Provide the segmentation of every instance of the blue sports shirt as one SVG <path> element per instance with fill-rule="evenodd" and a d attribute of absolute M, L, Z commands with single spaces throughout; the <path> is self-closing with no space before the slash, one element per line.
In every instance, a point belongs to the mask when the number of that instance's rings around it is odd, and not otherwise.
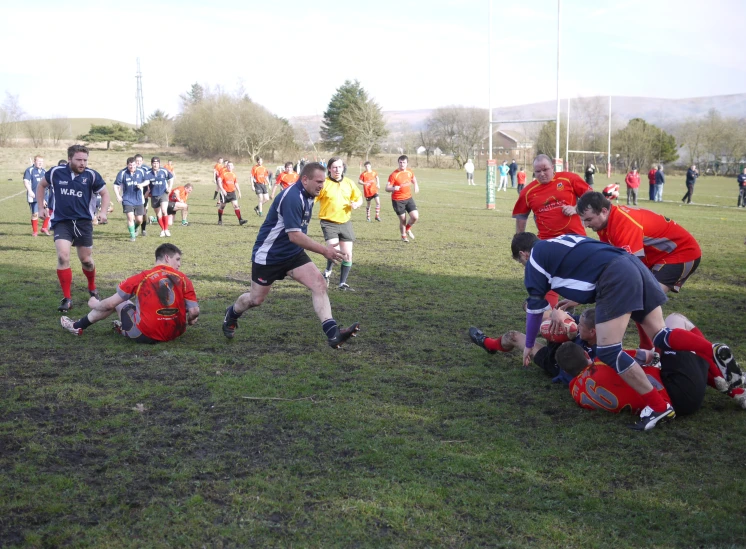
<path fill-rule="evenodd" d="M 51 226 L 54 227 L 57 222 L 65 220 L 77 220 L 81 219 L 92 220 L 95 214 L 97 195 L 106 186 L 105 182 L 99 173 L 89 168 L 85 169 L 82 174 L 75 174 L 66 166 L 55 166 L 45 173 L 45 179 L 52 187 L 55 205 L 51 220 Z"/>
<path fill-rule="evenodd" d="M 24 171 L 23 179 L 30 181 L 33 194 L 35 194 L 39 183 L 44 177 L 46 172 L 44 168 L 37 168 L 33 165 L 28 168 Z M 31 203 L 36 202 L 35 198 L 34 200 L 28 201 Z"/>
<path fill-rule="evenodd" d="M 314 197 L 305 191 L 302 183 L 299 179 L 297 182 L 281 192 L 275 199 L 271 206 L 266 218 L 259 231 L 252 255 L 252 262 L 263 265 L 274 265 L 287 261 L 303 251 L 303 248 L 291 242 L 288 236 L 288 232 L 299 231 L 306 235 L 311 217 L 314 201 Z"/>
<path fill-rule="evenodd" d="M 115 180 L 114 185 L 122 187 L 122 204 L 126 206 L 138 206 L 143 205 L 143 190 L 137 185 L 145 181 L 143 171 L 137 169 L 131 174 L 126 167 L 118 173 Z"/>
<path fill-rule="evenodd" d="M 150 192 L 151 196 L 158 197 L 169 191 L 169 182 L 174 177 L 172 173 L 165 169 L 160 167 L 155 173 L 151 167 L 146 173 L 144 179 L 150 181 Z"/>

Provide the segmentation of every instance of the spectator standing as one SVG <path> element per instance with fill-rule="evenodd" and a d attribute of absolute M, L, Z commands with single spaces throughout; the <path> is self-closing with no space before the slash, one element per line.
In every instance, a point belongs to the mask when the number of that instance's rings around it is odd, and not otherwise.
<path fill-rule="evenodd" d="M 687 171 L 686 178 L 686 182 L 687 192 L 682 199 L 682 202 L 686 201 L 687 204 L 690 204 L 692 199 L 694 190 L 694 186 L 699 175 L 696 165 L 693 164 Z"/>
<path fill-rule="evenodd" d="M 662 202 L 663 185 L 665 184 L 665 177 L 662 165 L 658 165 L 658 168 L 655 175 L 655 194 L 654 201 L 658 202 Z"/>
<path fill-rule="evenodd" d="M 518 170 L 518 166 L 515 159 L 514 158 L 509 166 L 509 173 L 511 180 L 511 188 L 515 188 L 516 186 L 516 177 Z"/>
<path fill-rule="evenodd" d="M 625 181 L 627 188 L 627 206 L 632 201 L 635 206 L 637 205 L 638 191 L 640 184 L 640 177 L 637 169 L 633 167 L 631 171 L 626 175 Z"/>

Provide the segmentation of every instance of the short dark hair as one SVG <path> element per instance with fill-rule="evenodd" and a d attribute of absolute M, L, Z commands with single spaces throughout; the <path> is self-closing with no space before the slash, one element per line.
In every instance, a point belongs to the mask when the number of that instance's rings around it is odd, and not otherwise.
<path fill-rule="evenodd" d="M 152 163 L 153 162 L 158 161 L 160 164 L 160 158 L 157 156 L 153 156 L 151 159 L 151 165 Z"/>
<path fill-rule="evenodd" d="M 589 308 L 582 312 L 579 319 L 580 322 L 590 329 L 595 329 L 596 321 L 596 308 Z"/>
<path fill-rule="evenodd" d="M 555 354 L 555 359 L 559 367 L 572 377 L 574 377 L 581 373 L 588 365 L 588 360 L 584 350 L 581 346 L 569 341 L 560 345 Z"/>
<path fill-rule="evenodd" d="M 303 177 L 309 178 L 317 171 L 326 171 L 324 167 L 320 163 L 316 162 L 306 163 L 300 175 L 301 179 Z"/>
<path fill-rule="evenodd" d="M 255 161 L 258 162 L 261 158 L 258 154 L 255 158 Z"/>
<path fill-rule="evenodd" d="M 179 253 L 179 256 L 182 252 L 178 247 L 173 244 L 169 243 L 163 243 L 156 248 L 155 253 L 155 257 L 156 261 L 160 260 L 167 256 L 172 257 Z"/>
<path fill-rule="evenodd" d="M 287 168 L 288 166 L 293 167 L 293 162 L 291 161 L 287 161 L 289 162 L 285 162 L 284 167 Z"/>
<path fill-rule="evenodd" d="M 611 209 L 612 204 L 601 192 L 589 191 L 582 195 L 578 200 L 576 204 L 576 210 L 579 215 L 585 213 L 587 209 L 591 209 L 594 214 L 599 214 L 603 208 Z"/>
<path fill-rule="evenodd" d="M 60 166 L 66 166 L 68 165 L 68 161 L 66 160 L 59 160 L 57 165 Z"/>
<path fill-rule="evenodd" d="M 126 161 L 126 164 L 129 165 L 131 163 L 135 163 L 135 158 L 133 157 L 128 157 Z"/>
<path fill-rule="evenodd" d="M 403 160 L 407 160 L 408 162 L 408 156 L 406 155 L 400 155 L 402 156 L 398 157 L 398 162 Z"/>
<path fill-rule="evenodd" d="M 136 159 L 138 158 L 142 159 L 144 157 L 140 154 L 139 153 L 135 154 L 134 158 Z"/>
<path fill-rule="evenodd" d="M 511 250 L 513 259 L 518 260 L 519 258 L 519 252 L 530 252 L 535 244 L 538 240 L 538 238 L 535 234 L 528 232 L 524 232 L 514 235 L 511 244 Z"/>
<path fill-rule="evenodd" d="M 79 152 L 82 152 L 88 155 L 90 150 L 86 147 L 82 145 L 77 144 L 71 146 L 67 149 L 68 159 L 72 159 L 75 154 Z"/>
<path fill-rule="evenodd" d="M 365 161 L 363 165 L 371 165 L 371 162 L 369 161 Z"/>

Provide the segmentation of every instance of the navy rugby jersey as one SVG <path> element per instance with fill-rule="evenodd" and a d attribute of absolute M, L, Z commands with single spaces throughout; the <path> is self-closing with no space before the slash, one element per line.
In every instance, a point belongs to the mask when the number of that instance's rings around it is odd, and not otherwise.
<path fill-rule="evenodd" d="M 106 186 L 105 182 L 99 173 L 87 167 L 81 175 L 73 174 L 68 166 L 55 166 L 45 173 L 45 179 L 52 187 L 55 206 L 51 219 L 52 228 L 58 221 L 85 219 L 92 220 L 95 214 L 97 195 Z"/>
<path fill-rule="evenodd" d="M 602 272 L 610 262 L 628 253 L 621 249 L 585 236 L 573 235 L 564 235 L 536 243 L 532 249 L 529 261 L 525 267 L 524 283 L 529 295 L 526 311 L 531 314 L 540 313 L 551 308 L 544 297 L 549 290 L 554 290 L 563 297 L 585 305 L 596 301 L 596 283 Z"/>
<path fill-rule="evenodd" d="M 33 194 L 35 194 L 39 183 L 44 177 L 46 172 L 44 168 L 37 168 L 33 165 L 28 168 L 24 171 L 23 179 L 30 181 L 31 187 Z M 36 201 L 35 199 L 29 202 L 33 203 Z M 44 194 L 48 193 L 47 189 Z"/>
<path fill-rule="evenodd" d="M 172 173 L 163 168 L 159 168 L 155 173 L 151 168 L 146 173 L 144 179 L 150 181 L 150 192 L 151 196 L 157 197 L 162 195 L 168 191 L 169 184 L 170 180 L 174 177 Z"/>
<path fill-rule="evenodd" d="M 301 252 L 303 248 L 291 242 L 288 235 L 289 232 L 300 231 L 306 234 L 311 217 L 314 201 L 314 197 L 307 193 L 300 180 L 293 185 L 282 191 L 273 201 L 266 218 L 259 231 L 252 255 L 252 261 L 262 265 L 274 265 L 289 260 Z"/>
<path fill-rule="evenodd" d="M 114 184 L 122 188 L 122 204 L 126 206 L 139 206 L 143 204 L 143 190 L 137 185 L 145 180 L 143 171 L 137 169 L 131 174 L 126 167 L 117 174 Z"/>

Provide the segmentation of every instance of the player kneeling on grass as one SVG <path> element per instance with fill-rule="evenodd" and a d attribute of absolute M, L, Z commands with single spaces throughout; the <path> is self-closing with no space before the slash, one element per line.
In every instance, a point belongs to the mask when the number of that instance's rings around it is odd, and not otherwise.
<path fill-rule="evenodd" d="M 181 251 L 174 244 L 166 243 L 159 246 L 155 252 L 156 263 L 154 268 L 144 271 L 127 279 L 120 283 L 115 294 L 101 301 L 92 296 L 88 303 L 92 311 L 76 322 L 65 316 L 61 317 L 61 326 L 74 335 L 79 335 L 92 324 L 104 319 L 116 310 L 120 320 L 114 322 L 115 332 L 141 343 L 154 343 L 176 339 L 185 332 L 187 325 L 193 325 L 198 321 L 199 311 L 197 299 L 192 283 L 179 269 L 181 264 Z M 135 302 L 129 301 L 134 297 Z"/>
<path fill-rule="evenodd" d="M 222 327 L 224 335 L 228 338 L 234 338 L 240 316 L 247 310 L 261 305 L 269 293 L 274 282 L 289 276 L 311 290 L 314 310 L 322 324 L 322 329 L 331 347 L 338 348 L 359 330 L 359 322 L 341 330 L 333 316 L 324 278 L 308 256 L 306 250 L 315 252 L 334 262 L 345 260 L 347 256 L 332 244 L 324 245 L 316 242 L 306 235 L 310 221 L 315 198 L 322 191 L 326 178 L 325 168 L 320 163 L 309 163 L 302 170 L 300 180 L 280 193 L 271 206 L 258 234 L 252 255 L 251 291 L 241 295 L 226 311 Z"/>

